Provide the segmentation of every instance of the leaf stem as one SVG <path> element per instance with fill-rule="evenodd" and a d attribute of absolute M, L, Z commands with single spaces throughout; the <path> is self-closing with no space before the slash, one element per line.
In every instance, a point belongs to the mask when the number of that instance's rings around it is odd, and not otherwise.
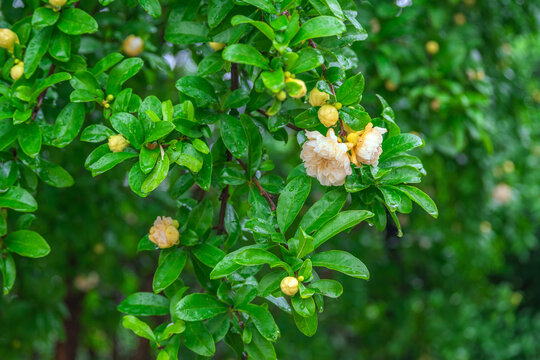
<path fill-rule="evenodd" d="M 39 111 L 40 110 L 49 87 L 46 87 L 39 95 L 37 101 L 37 103 L 32 112 L 31 116 L 32 122 L 36 118 Z M 51 76 L 55 71 L 56 65 L 53 63 L 51 66 L 47 75 L 47 77 Z"/>
<path fill-rule="evenodd" d="M 251 180 L 257 187 L 258 188 L 260 193 L 267 201 L 270 206 L 272 212 L 276 210 L 276 206 L 272 199 L 271 195 L 264 189 L 258 180 L 254 175 Z M 244 162 L 240 159 L 236 159 L 245 171 L 247 173 L 249 172 L 248 171 L 247 167 Z"/>

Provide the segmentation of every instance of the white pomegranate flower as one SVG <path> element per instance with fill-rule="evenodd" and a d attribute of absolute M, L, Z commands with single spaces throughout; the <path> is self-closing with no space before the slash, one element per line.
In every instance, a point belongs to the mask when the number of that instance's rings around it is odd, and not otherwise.
<path fill-rule="evenodd" d="M 379 158 L 382 152 L 382 145 L 383 139 L 382 135 L 387 132 L 387 129 L 377 127 L 373 127 L 372 123 L 369 123 L 363 131 L 351 134 L 348 137 L 348 141 L 354 144 L 352 160 L 358 167 L 361 164 L 377 166 L 378 164 Z"/>
<path fill-rule="evenodd" d="M 308 139 L 304 144 L 300 156 L 303 161 L 308 175 L 312 177 L 316 177 L 322 185 L 329 186 L 339 186 L 344 184 L 346 176 L 352 174 L 349 157 L 347 153 L 348 149 L 347 145 L 338 141 L 333 129 L 329 129 L 325 137 L 317 131 L 306 131 L 306 135 Z"/>

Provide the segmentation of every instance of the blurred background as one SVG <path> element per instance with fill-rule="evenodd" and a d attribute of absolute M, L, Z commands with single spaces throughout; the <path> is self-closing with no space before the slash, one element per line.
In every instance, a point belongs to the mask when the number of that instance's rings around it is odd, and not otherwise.
<path fill-rule="evenodd" d="M 358 19 L 370 36 L 350 49 L 348 55 L 367 79 L 363 103 L 372 113 L 377 111 L 376 93 L 383 95 L 396 112 L 396 120 L 404 131 L 416 131 L 426 142 L 425 148 L 417 152 L 427 172 L 420 187 L 435 198 L 441 216 L 436 221 L 418 208 L 401 219 L 405 236 L 398 238 L 396 229 L 389 226 L 383 234 L 366 224 L 334 241 L 334 245 L 360 255 L 372 273 L 369 283 L 331 273 L 345 285 L 342 298 L 327 302 L 325 311 L 320 317 L 318 334 L 308 339 L 296 329 L 291 317 L 275 311 L 282 335 L 276 346 L 279 359 L 458 359 L 540 359 L 540 280 L 537 275 L 540 267 L 540 112 L 540 5 L 539 1 L 509 0 L 389 1 L 357 1 Z M 82 164 L 93 146 L 75 141 L 68 149 L 48 153 L 52 160 L 64 166 L 77 179 L 74 187 L 59 190 L 40 183 L 37 199 L 40 206 L 33 226 L 51 243 L 52 253 L 43 259 L 16 258 L 18 272 L 15 287 L 9 296 L 0 297 L 0 359 L 56 359 L 65 347 L 79 359 L 152 359 L 147 343 L 121 327 L 116 306 L 128 293 L 151 290 L 152 275 L 157 263 L 157 253 L 137 253 L 137 244 L 157 215 L 174 214 L 177 206 L 165 189 L 143 200 L 130 191 L 125 178 L 127 167 L 120 166 L 93 180 Z M 91 65 L 104 54 L 120 50 L 122 39 L 133 33 L 145 39 L 145 71 L 129 82 L 141 96 L 152 92 L 162 99 L 178 97 L 173 84 L 178 77 L 197 70 L 194 60 L 204 54 L 162 43 L 163 24 L 149 18 L 131 0 L 111 4 L 112 11 L 97 13 L 97 1 L 81 1 L 81 7 L 94 14 L 100 23 L 100 32 L 81 41 L 80 50 Z M 292 132 L 287 146 L 267 138 L 266 143 L 283 175 L 299 163 L 299 149 Z M 22 17 L 26 11 L 6 0 L 1 2 L 0 23 Z M 233 353 L 221 345 L 215 359 L 230 359 Z M 320 196 L 322 189 L 313 189 L 312 198 Z M 181 358 L 189 359 L 193 354 L 186 352 Z"/>

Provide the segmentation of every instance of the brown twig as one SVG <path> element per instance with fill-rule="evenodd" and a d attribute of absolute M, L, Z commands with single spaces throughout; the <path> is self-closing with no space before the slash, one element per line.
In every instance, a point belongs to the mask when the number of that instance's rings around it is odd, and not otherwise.
<path fill-rule="evenodd" d="M 37 103 L 32 112 L 31 116 L 32 122 L 36 118 L 38 113 L 41 108 L 43 102 L 49 87 L 47 87 L 40 93 L 37 99 Z M 56 66 L 55 64 L 52 64 L 47 75 L 47 77 L 51 76 L 54 73 Z"/>
<path fill-rule="evenodd" d="M 242 332 L 244 331 L 244 324 L 242 319 L 238 311 L 236 311 L 234 312 L 238 320 L 240 328 L 241 328 Z M 246 352 L 243 352 L 242 355 L 242 360 L 247 360 L 248 358 L 248 356 Z"/>
<path fill-rule="evenodd" d="M 264 189 L 258 180 L 254 175 L 251 180 L 257 187 L 258 188 L 260 193 L 267 201 L 270 206 L 272 212 L 276 210 L 276 206 L 272 199 L 271 195 Z M 243 161 L 239 159 L 237 159 L 237 160 L 242 167 L 247 174 L 249 172 L 248 171 L 247 167 Z"/>

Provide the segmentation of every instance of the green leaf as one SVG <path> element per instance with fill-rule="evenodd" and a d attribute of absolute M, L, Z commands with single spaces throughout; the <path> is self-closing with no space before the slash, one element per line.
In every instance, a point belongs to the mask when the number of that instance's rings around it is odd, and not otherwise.
<path fill-rule="evenodd" d="M 8 251 L 0 256 L 0 271 L 3 277 L 3 294 L 6 295 L 10 292 L 15 282 L 16 274 L 16 269 L 14 260 L 12 256 Z"/>
<path fill-rule="evenodd" d="M 37 202 L 31 194 L 26 190 L 22 188 L 18 187 L 11 187 L 5 192 L 0 194 L 0 208 L 7 208 L 12 209 L 19 212 L 32 212 L 37 210 L 38 206 Z"/>
<path fill-rule="evenodd" d="M 273 5 L 271 0 L 243 0 L 243 2 L 247 3 L 265 11 L 272 14 L 276 14 L 277 11 Z"/>
<path fill-rule="evenodd" d="M 298 295 L 292 298 L 291 300 L 295 313 L 303 317 L 307 318 L 313 316 L 315 313 L 315 305 L 314 301 L 312 297 L 303 298 Z"/>
<path fill-rule="evenodd" d="M 215 344 L 212 335 L 208 330 L 205 325 L 201 322 L 186 322 L 186 328 L 182 336 L 184 340 L 184 345 L 189 349 L 199 355 L 204 356 L 212 356 L 215 352 Z"/>
<path fill-rule="evenodd" d="M 299 31 L 293 39 L 291 45 L 297 44 L 305 40 L 321 37 L 325 37 L 337 35 L 342 33 L 346 31 L 346 28 L 342 21 L 334 17 L 330 16 L 320 16 L 311 19 L 307 21 L 301 26 Z"/>
<path fill-rule="evenodd" d="M 141 191 L 145 193 L 149 193 L 155 189 L 164 181 L 168 174 L 169 166 L 169 157 L 165 153 L 163 158 L 159 157 L 156 165 L 150 174 L 146 178 L 143 182 L 141 187 Z"/>
<path fill-rule="evenodd" d="M 175 86 L 179 91 L 193 99 L 198 107 L 203 107 L 208 105 L 217 103 L 217 99 L 214 88 L 211 83 L 207 80 L 201 77 L 197 76 L 184 76 L 177 81 Z"/>
<path fill-rule="evenodd" d="M 32 19 L 32 26 L 39 29 L 48 26 L 54 25 L 58 19 L 61 13 L 53 11 L 51 8 L 43 7 L 38 7 L 34 12 Z"/>
<path fill-rule="evenodd" d="M 141 337 L 145 338 L 151 341 L 156 341 L 155 335 L 149 325 L 134 316 L 130 315 L 127 315 L 122 318 L 122 325 L 127 329 L 131 330 L 137 335 Z"/>
<path fill-rule="evenodd" d="M 52 37 L 50 41 L 49 50 L 49 54 L 55 59 L 62 62 L 66 62 L 70 60 L 71 56 L 71 40 L 70 36 L 60 31 L 55 30 Z"/>
<path fill-rule="evenodd" d="M 247 163 L 249 177 L 252 178 L 255 174 L 259 167 L 263 153 L 263 142 L 261 134 L 258 127 L 255 124 L 252 118 L 244 114 L 240 114 L 240 119 L 243 126 L 248 139 L 248 165 Z"/>
<path fill-rule="evenodd" d="M 234 258 L 234 262 L 240 265 L 245 266 L 253 266 L 267 264 L 271 266 L 281 263 L 281 260 L 275 255 L 269 252 L 262 249 L 255 249 L 245 249 L 238 252 Z"/>
<path fill-rule="evenodd" d="M 327 252 L 317 253 L 311 258 L 313 266 L 323 267 L 340 272 L 352 277 L 368 280 L 369 278 L 369 271 L 363 262 L 348 252 L 337 250 L 332 250 Z"/>
<path fill-rule="evenodd" d="M 328 297 L 335 298 L 339 297 L 343 293 L 343 289 L 342 285 L 338 282 L 334 280 L 327 279 L 318 280 L 313 282 L 309 284 L 309 288 L 314 290 L 318 293 Z"/>
<path fill-rule="evenodd" d="M 408 197 L 419 205 L 429 214 L 435 218 L 439 217 L 438 216 L 438 210 L 436 205 L 432 199 L 426 194 L 422 191 L 415 187 L 406 185 L 401 185 L 396 188 L 405 193 Z"/>
<path fill-rule="evenodd" d="M 106 90 L 108 96 L 110 94 L 115 96 L 119 93 L 121 89 L 123 84 L 132 77 L 136 75 L 142 68 L 144 64 L 143 60 L 139 58 L 131 58 L 124 60 L 113 68 L 111 72 L 107 81 Z"/>
<path fill-rule="evenodd" d="M 248 359 L 267 360 L 277 360 L 275 350 L 271 342 L 266 339 L 257 331 L 253 331 L 252 338 L 251 342 L 248 344 L 244 344 L 244 348 L 248 355 Z M 242 355 L 240 353 L 239 357 Z"/>
<path fill-rule="evenodd" d="M 169 301 L 166 297 L 148 292 L 139 292 L 130 295 L 118 305 L 117 310 L 123 313 L 133 315 L 144 316 L 165 315 L 169 315 Z"/>
<path fill-rule="evenodd" d="M 355 105 L 359 103 L 364 89 L 365 81 L 363 75 L 359 73 L 349 78 L 336 90 L 336 95 L 338 103 L 339 102 L 344 106 Z"/>
<path fill-rule="evenodd" d="M 223 258 L 226 254 L 221 249 L 213 245 L 207 244 L 200 244 L 192 247 L 192 252 L 195 257 L 204 264 L 212 268 L 214 268 Z"/>
<path fill-rule="evenodd" d="M 149 143 L 158 140 L 164 137 L 174 130 L 175 126 L 171 122 L 163 121 L 153 122 L 151 128 L 147 131 L 145 143 Z"/>
<path fill-rule="evenodd" d="M 295 323 L 298 329 L 305 335 L 309 337 L 313 336 L 317 332 L 318 322 L 317 313 L 315 313 L 309 317 L 304 317 L 298 314 L 294 310 L 293 316 Z"/>
<path fill-rule="evenodd" d="M 299 56 L 294 66 L 289 69 L 290 73 L 297 74 L 301 73 L 320 67 L 324 62 L 324 58 L 320 51 L 316 49 L 310 48 L 305 48 L 298 52 Z"/>
<path fill-rule="evenodd" d="M 22 256 L 34 258 L 39 258 L 48 255 L 51 249 L 47 242 L 43 238 L 41 235 L 36 232 L 28 230 L 20 230 L 8 234 L 4 239 L 7 249 Z"/>
<path fill-rule="evenodd" d="M 277 206 L 277 221 L 282 233 L 285 233 L 292 223 L 300 211 L 309 194 L 311 187 L 311 183 L 310 178 L 304 175 L 305 176 L 297 176 L 290 181 L 283 190 L 279 198 Z"/>
<path fill-rule="evenodd" d="M 279 289 L 282 279 L 288 276 L 287 271 L 281 270 L 274 271 L 267 274 L 259 281 L 258 288 L 259 296 L 264 297 L 268 296 L 275 290 Z"/>
<path fill-rule="evenodd" d="M 175 315 L 182 320 L 191 321 L 198 321 L 207 319 L 228 311 L 228 306 L 209 294 L 196 293 L 185 296 L 178 304 L 175 309 Z"/>
<path fill-rule="evenodd" d="M 195 149 L 194 145 L 187 143 L 179 143 L 177 146 L 177 150 L 179 153 L 179 155 L 175 162 L 179 164 L 186 167 L 193 172 L 197 173 L 202 169 L 203 163 L 203 155 Z"/>
<path fill-rule="evenodd" d="M 212 29 L 218 26 L 225 18 L 229 12 L 233 9 L 234 5 L 232 0 L 208 0 L 208 24 Z"/>
<path fill-rule="evenodd" d="M 97 76 L 104 72 L 108 70 L 120 62 L 124 57 L 123 55 L 117 52 L 113 53 L 111 53 L 106 56 L 98 61 L 95 66 L 91 69 L 89 70 L 96 76 Z"/>
<path fill-rule="evenodd" d="M 139 164 L 141 171 L 145 174 L 149 173 L 154 167 L 160 154 L 160 149 L 158 148 L 151 150 L 150 150 L 143 146 L 141 149 L 139 157 Z"/>
<path fill-rule="evenodd" d="M 38 97 L 45 89 L 54 85 L 61 82 L 71 79 L 71 74 L 64 72 L 56 73 L 51 75 L 47 77 L 43 80 L 38 83 L 38 87 L 34 89 L 30 97 L 30 102 L 34 102 Z"/>
<path fill-rule="evenodd" d="M 91 170 L 92 174 L 94 177 L 103 173 L 111 169 L 122 162 L 128 159 L 132 158 L 137 157 L 137 153 L 125 152 L 119 152 L 113 153 L 109 152 L 104 155 L 96 161 L 88 166 L 88 169 Z"/>
<path fill-rule="evenodd" d="M 280 334 L 280 331 L 271 314 L 267 309 L 261 306 L 256 305 L 252 304 L 246 304 L 238 307 L 237 309 L 249 315 L 255 326 L 262 336 L 266 339 L 270 341 L 276 341 Z"/>
<path fill-rule="evenodd" d="M 96 32 L 98 29 L 98 24 L 91 15 L 80 9 L 76 8 L 67 8 L 62 11 L 60 19 L 58 23 L 58 28 L 65 33 L 71 35 L 79 35 L 83 34 Z"/>
<path fill-rule="evenodd" d="M 37 68 L 42 58 L 47 51 L 49 44 L 51 36 L 52 31 L 52 27 L 49 27 L 37 30 L 35 34 L 32 38 L 27 46 L 24 57 L 24 76 L 28 79 L 33 75 Z"/>
<path fill-rule="evenodd" d="M 337 214 L 344 206 L 348 196 L 342 189 L 334 189 L 324 194 L 322 198 L 317 201 L 312 207 L 310 207 L 300 222 L 300 227 L 308 234 L 318 229 L 329 220 Z"/>
<path fill-rule="evenodd" d="M 68 145 L 76 138 L 84 122 L 85 114 L 84 104 L 70 103 L 65 106 L 57 117 L 54 127 L 54 137 L 53 144 L 57 147 L 62 148 Z"/>
<path fill-rule="evenodd" d="M 215 266 L 210 275 L 210 279 L 216 279 L 224 277 L 231 274 L 243 266 L 236 263 L 235 260 L 236 256 L 247 249 L 260 249 L 265 246 L 257 244 L 255 245 L 247 246 L 227 254 L 219 263 Z"/>
<path fill-rule="evenodd" d="M 346 124 L 354 130 L 357 131 L 363 130 L 367 124 L 371 122 L 372 120 L 368 113 L 364 111 L 352 108 L 347 107 L 343 107 L 339 112 L 340 116 Z"/>
<path fill-rule="evenodd" d="M 247 135 L 244 127 L 242 123 L 238 118 L 228 115 L 224 114 L 221 118 L 221 134 L 223 142 L 227 148 L 236 158 L 240 158 L 244 156 L 248 150 L 249 144 Z"/>
<path fill-rule="evenodd" d="M 269 70 L 268 60 L 254 47 L 250 45 L 244 44 L 234 44 L 226 47 L 222 53 L 223 59 L 230 62 L 251 65 L 267 70 Z"/>
<path fill-rule="evenodd" d="M 145 134 L 143 126 L 140 120 L 134 116 L 128 113 L 117 113 L 112 116 L 110 120 L 112 125 L 114 129 L 124 136 L 129 142 L 133 146 L 138 149 L 142 146 L 145 140 Z"/>
<path fill-rule="evenodd" d="M 393 169 L 383 176 L 379 180 L 381 184 L 395 185 L 403 183 L 421 183 L 421 175 L 420 171 L 416 168 L 411 166 L 406 166 L 394 169 Z"/>
<path fill-rule="evenodd" d="M 25 154 L 31 157 L 36 157 L 39 153 L 41 149 L 42 141 L 42 137 L 41 130 L 39 126 L 36 122 L 32 122 L 28 124 L 27 123 L 18 125 L 18 129 L 19 135 L 18 140 L 21 148 Z"/>
<path fill-rule="evenodd" d="M 289 240 L 289 247 L 292 252 L 295 253 L 298 258 L 302 258 L 306 255 L 310 253 L 314 250 L 313 243 L 313 237 L 307 235 L 301 227 L 300 228 L 298 234 L 293 238 Z"/>
<path fill-rule="evenodd" d="M 373 213 L 365 210 L 350 210 L 341 212 L 332 218 L 321 227 L 314 235 L 314 247 L 315 249 L 334 236 L 356 225 L 362 221 L 373 216 Z"/>
<path fill-rule="evenodd" d="M 99 142 L 106 140 L 111 136 L 116 133 L 104 125 L 98 124 L 93 124 L 85 128 L 82 132 L 80 138 L 81 141 L 90 142 L 94 143 Z"/>
<path fill-rule="evenodd" d="M 383 141 L 382 148 L 383 151 L 378 161 L 383 161 L 399 153 L 411 150 L 424 144 L 423 140 L 419 137 L 413 134 L 400 134 L 390 137 Z"/>
<path fill-rule="evenodd" d="M 191 21 L 176 21 L 174 18 L 174 12 L 171 12 L 165 33 L 165 40 L 175 44 L 187 45 L 204 42 L 207 42 L 209 29 L 202 23 Z"/>
<path fill-rule="evenodd" d="M 155 18 L 159 18 L 161 15 L 162 11 L 161 6 L 159 0 L 139 0 L 139 3 L 148 14 Z"/>
<path fill-rule="evenodd" d="M 152 284 L 154 293 L 159 293 L 172 284 L 179 276 L 183 269 L 187 259 L 187 253 L 181 248 L 175 248 L 170 250 L 162 250 L 158 267 L 154 275 Z"/>
<path fill-rule="evenodd" d="M 338 0 L 323 0 L 326 4 L 327 6 L 332 12 L 335 16 L 341 19 L 345 18 L 344 17 L 344 15 Z"/>
<path fill-rule="evenodd" d="M 242 15 L 237 15 L 232 18 L 231 23 L 234 26 L 241 24 L 248 23 L 254 26 L 266 36 L 269 40 L 274 41 L 275 39 L 275 34 L 272 28 L 266 23 L 261 21 L 257 21 Z"/>
<path fill-rule="evenodd" d="M 24 159 L 25 164 L 35 172 L 36 172 L 40 179 L 44 182 L 52 186 L 60 188 L 64 187 L 68 187 L 73 185 L 74 181 L 71 175 L 63 168 L 60 165 L 53 163 L 38 156 L 34 159 Z"/>
<path fill-rule="evenodd" d="M 216 73 L 222 69 L 225 63 L 225 62 L 222 58 L 221 53 L 217 52 L 205 57 L 199 62 L 197 70 L 197 74 L 200 76 L 204 76 Z"/>

